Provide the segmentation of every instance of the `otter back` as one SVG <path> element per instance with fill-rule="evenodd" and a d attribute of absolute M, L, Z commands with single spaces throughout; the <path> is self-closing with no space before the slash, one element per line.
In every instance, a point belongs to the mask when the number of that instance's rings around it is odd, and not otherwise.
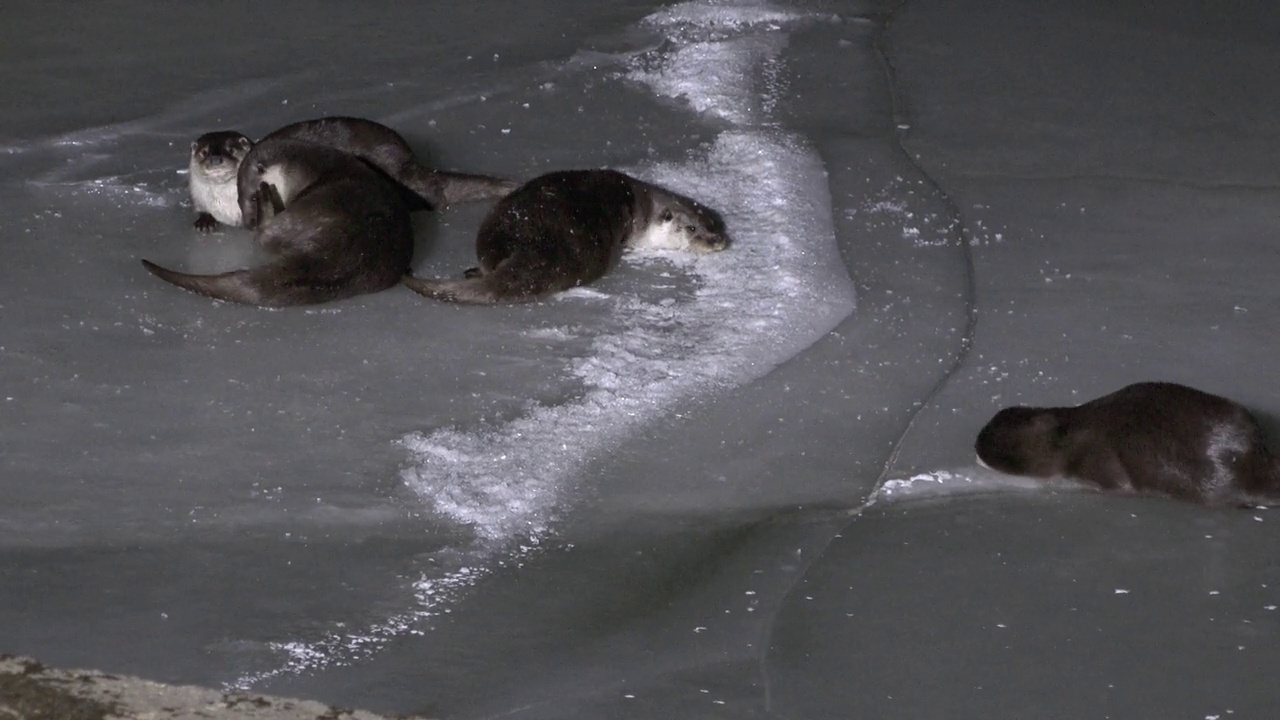
<path fill-rule="evenodd" d="M 1001 410 L 981 430 L 974 446 L 980 461 L 997 471 L 1043 478 L 1062 476 L 1080 479 L 1103 489 L 1158 494 L 1211 505 L 1280 504 L 1280 462 L 1267 450 L 1259 423 L 1245 408 L 1225 398 L 1173 383 L 1138 383 L 1075 407 L 1014 407 Z"/>
<path fill-rule="evenodd" d="M 554 172 L 534 178 L 495 204 L 482 223 L 475 242 L 479 267 L 467 271 L 461 279 L 435 279 L 405 278 L 405 284 L 417 293 L 440 300 L 468 303 L 527 302 L 599 279 L 616 265 L 623 251 L 640 239 L 661 247 L 709 253 L 727 247 L 728 241 L 720 215 L 698 203 L 613 170 L 576 170 Z"/>
<path fill-rule="evenodd" d="M 277 259 L 257 268 L 214 275 L 194 275 L 168 270 L 143 260 L 147 269 L 163 279 L 191 291 L 219 299 L 266 306 L 283 306 L 323 302 L 381 290 L 396 284 L 410 266 L 413 244 L 409 214 L 397 191 L 359 159 L 331 148 L 295 140 L 275 140 L 256 144 L 241 164 L 239 173 L 240 203 L 245 222 L 257 228 L 256 240 Z"/>
<path fill-rule="evenodd" d="M 280 128 L 265 136 L 262 141 L 288 139 L 312 142 L 347 152 L 364 160 L 396 185 L 407 190 L 404 200 L 411 210 L 438 209 L 453 203 L 500 197 L 509 193 L 517 185 L 511 181 L 480 175 L 445 172 L 432 170 L 422 163 L 402 136 L 389 127 L 368 119 L 334 116 L 298 122 Z"/>

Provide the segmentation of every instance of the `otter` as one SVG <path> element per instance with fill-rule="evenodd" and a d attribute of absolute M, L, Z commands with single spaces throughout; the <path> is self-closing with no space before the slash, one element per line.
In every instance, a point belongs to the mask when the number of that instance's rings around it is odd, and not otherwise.
<path fill-rule="evenodd" d="M 1212 506 L 1251 506 L 1280 504 L 1280 462 L 1266 449 L 1260 424 L 1244 407 L 1228 399 L 1174 383 L 1145 381 L 1074 407 L 1011 407 L 1000 410 L 978 434 L 975 447 L 980 464 L 1004 473 L 1042 478 L 1070 477 L 1107 490 L 1162 495 Z"/>
<path fill-rule="evenodd" d="M 598 279 L 615 266 L 624 250 L 643 247 L 674 249 L 705 253 L 723 250 L 730 244 L 720 214 L 692 199 L 610 169 L 557 171 L 536 177 L 497 202 L 484 219 L 477 234 L 476 251 L 480 266 L 466 270 L 461 279 L 404 278 L 405 285 L 421 295 L 444 301 L 479 304 L 529 302 Z"/>
<path fill-rule="evenodd" d="M 229 225 L 240 225 L 240 212 L 237 194 L 237 174 L 240 163 L 252 147 L 252 141 L 241 133 L 228 131 L 205 133 L 192 143 L 189 167 L 189 185 L 194 207 L 198 214 L 194 224 L 196 229 L 206 233 L 214 230 L 219 222 Z"/>
<path fill-rule="evenodd" d="M 324 117 L 286 125 L 265 136 L 261 141 L 287 139 L 308 141 L 346 152 L 361 158 L 400 187 L 411 210 L 437 210 L 456 203 L 502 197 L 518 186 L 513 181 L 481 175 L 435 171 L 420 163 L 404 138 L 391 128 L 370 120 L 351 117 Z M 193 143 L 189 177 L 193 202 L 198 213 L 196 228 L 207 232 L 216 227 L 215 221 L 234 226 L 241 224 L 238 212 L 226 203 L 227 198 L 235 199 L 235 169 L 254 143 L 239 132 L 221 131 L 203 135 Z"/>
<path fill-rule="evenodd" d="M 147 270 L 176 286 L 216 299 L 272 307 L 319 303 L 382 290 L 397 284 L 410 266 L 414 246 L 408 207 L 397 189 L 363 161 L 334 148 L 300 140 L 278 139 L 258 142 L 240 162 L 238 182 L 241 213 L 245 226 L 257 229 L 256 241 L 278 256 L 272 263 L 215 275 L 196 275 L 176 272 L 142 259 Z"/>

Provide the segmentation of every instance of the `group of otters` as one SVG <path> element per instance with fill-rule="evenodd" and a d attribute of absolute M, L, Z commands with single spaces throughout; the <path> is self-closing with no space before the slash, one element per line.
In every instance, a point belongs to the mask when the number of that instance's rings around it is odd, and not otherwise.
<path fill-rule="evenodd" d="M 328 117 L 286 125 L 256 143 L 238 131 L 205 133 L 192 144 L 188 177 L 199 230 L 210 231 L 220 223 L 256 230 L 256 241 L 276 258 L 259 267 L 212 275 L 183 274 L 142 260 L 147 270 L 175 285 L 215 299 L 266 306 L 286 306 L 324 302 L 387 289 L 401 283 L 429 298 L 464 303 L 530 302 L 596 280 L 615 266 L 624 250 L 646 246 L 704 253 L 724 250 L 730 243 L 721 215 L 698 201 L 610 169 L 548 172 L 521 185 L 500 178 L 432 170 L 420 163 L 406 141 L 392 129 L 364 118 Z M 1244 407 L 1228 399 L 1174 383 L 1148 382 L 1131 385 L 1076 407 L 1012 407 L 1001 410 L 979 433 L 975 447 L 980 464 L 999 472 L 1048 479 L 1068 476 L 1107 490 L 1165 495 L 1206 505 L 1247 507 L 1280 504 L 1280 461 L 1267 450 L 1260 424 Z M 423 279 L 409 274 L 414 245 L 409 214 L 413 210 L 442 208 L 453 203 L 496 198 L 475 239 L 478 264 L 456 279 Z"/>

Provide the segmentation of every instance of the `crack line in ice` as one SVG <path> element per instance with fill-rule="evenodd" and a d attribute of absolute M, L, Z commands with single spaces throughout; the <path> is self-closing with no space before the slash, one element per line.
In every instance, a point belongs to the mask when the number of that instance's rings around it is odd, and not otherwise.
<path fill-rule="evenodd" d="M 679 265 L 700 282 L 691 300 L 603 296 L 612 303 L 622 331 L 596 336 L 587 354 L 570 361 L 569 371 L 583 383 L 584 397 L 561 405 L 535 407 L 520 418 L 477 432 L 448 428 L 406 435 L 400 442 L 410 455 L 401 479 L 435 511 L 474 531 L 475 544 L 462 552 L 469 566 L 414 583 L 416 606 L 358 633 L 332 633 L 317 642 L 281 642 L 270 645 L 289 657 L 282 667 L 241 677 L 231 685 L 242 689 L 273 677 L 327 668 L 367 658 L 398 635 L 421 632 L 416 626 L 462 596 L 497 567 L 523 560 L 548 538 L 568 503 L 573 481 L 587 465 L 687 397 L 759 377 L 830 330 L 853 311 L 854 290 L 836 246 L 825 170 L 815 153 L 793 134 L 756 125 L 772 104 L 759 102 L 754 76 L 756 67 L 773 59 L 785 44 L 784 24 L 806 16 L 757 6 L 689 2 L 671 7 L 642 21 L 668 30 L 669 52 L 639 53 L 625 78 L 650 87 L 655 94 L 688 98 L 693 107 L 738 126 L 720 134 L 701 157 L 630 172 L 716 207 L 725 217 L 734 244 L 726 252 L 698 257 L 668 252 L 629 256 L 630 262 L 663 261 Z"/>
<path fill-rule="evenodd" d="M 880 475 L 866 499 L 846 513 L 855 518 L 875 503 L 902 451 L 906 440 L 915 428 L 925 408 L 931 405 L 966 361 L 972 346 L 977 324 L 974 266 L 971 248 L 973 234 L 963 221 L 963 214 L 953 200 L 906 147 L 906 139 L 912 126 L 897 75 L 888 38 L 888 29 L 904 3 L 897 2 L 877 27 L 873 47 L 882 67 L 885 87 L 890 97 L 892 117 L 896 128 L 893 146 L 899 156 L 921 174 L 925 180 L 926 190 L 936 197 L 948 210 L 946 218 L 932 218 L 939 240 L 951 240 L 932 244 L 946 245 L 955 244 L 961 252 L 965 268 L 965 325 L 959 337 L 956 351 L 938 379 L 916 406 L 885 461 Z M 890 205 L 881 209 L 891 212 L 899 210 L 896 206 Z M 910 233 L 903 233 L 906 239 L 919 240 Z"/>

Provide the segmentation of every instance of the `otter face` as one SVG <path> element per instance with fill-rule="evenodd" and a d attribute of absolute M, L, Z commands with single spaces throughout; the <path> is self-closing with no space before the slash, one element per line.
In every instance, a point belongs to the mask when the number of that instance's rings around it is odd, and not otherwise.
<path fill-rule="evenodd" d="M 1008 474 L 1047 478 L 1058 476 L 1063 472 L 1062 442 L 1066 431 L 1051 410 L 1025 407 L 1011 407 L 999 411 L 978 434 L 974 447 L 980 463 L 991 469 Z"/>
<path fill-rule="evenodd" d="M 191 172 L 201 172 L 212 180 L 227 181 L 235 177 L 241 162 L 252 147 L 252 141 L 241 133 L 229 131 L 221 131 L 204 134 L 191 144 Z"/>
<path fill-rule="evenodd" d="M 701 253 L 717 252 L 728 248 L 729 242 L 723 221 L 715 211 L 696 203 L 668 205 L 660 211 L 650 227 L 643 234 L 630 241 L 629 246 L 659 249 L 670 249 Z"/>

